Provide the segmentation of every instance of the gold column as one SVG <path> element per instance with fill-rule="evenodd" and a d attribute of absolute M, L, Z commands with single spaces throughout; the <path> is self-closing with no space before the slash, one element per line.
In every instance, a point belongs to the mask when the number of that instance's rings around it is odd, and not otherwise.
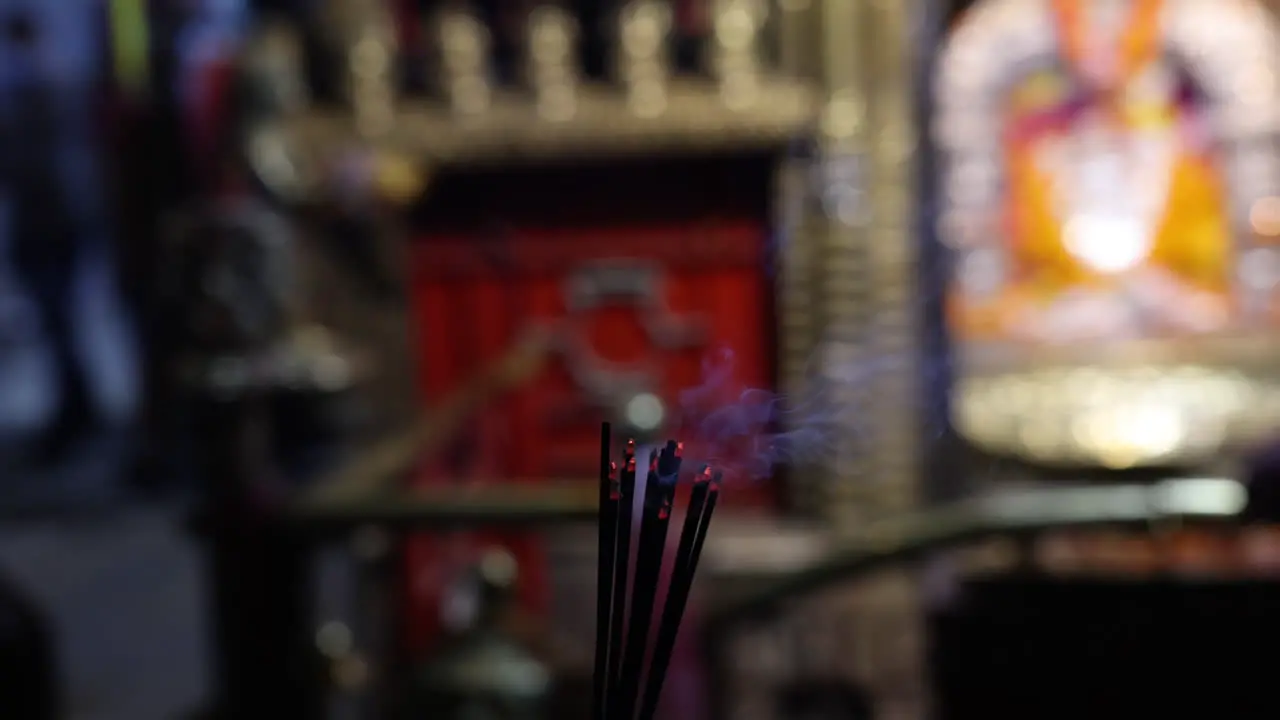
<path fill-rule="evenodd" d="M 776 292 L 779 384 L 788 402 L 793 407 L 803 405 L 812 388 L 809 372 L 818 346 L 821 322 L 821 308 L 816 288 L 820 279 L 818 273 L 826 241 L 826 226 L 814 195 L 814 161 L 808 152 L 790 152 L 781 160 L 774 178 L 776 198 L 774 210 L 778 229 Z M 820 45 L 814 42 L 821 18 L 818 0 L 782 0 L 778 3 L 775 26 L 780 70 L 785 76 L 816 85 L 820 80 Z M 823 483 L 818 458 L 795 458 L 787 486 L 794 506 L 815 515 L 823 505 Z"/>
<path fill-rule="evenodd" d="M 916 148 L 921 134 L 916 115 L 915 18 L 924 8 L 923 0 L 865 0 L 866 25 L 876 30 L 867 37 L 873 81 L 869 89 L 869 148 L 871 217 L 866 258 L 870 283 L 868 338 L 879 369 L 869 390 L 868 407 L 876 422 L 867 424 L 869 465 L 874 468 L 876 492 L 868 498 L 876 515 L 908 511 L 920 503 L 923 466 L 921 372 L 919 247 Z M 922 720 L 930 707 L 923 642 L 925 631 L 923 599 L 918 580 L 910 569 L 891 571 L 867 588 L 865 615 L 875 626 L 896 628 L 893 639 L 873 635 L 879 642 L 872 674 L 877 719 Z"/>
<path fill-rule="evenodd" d="M 826 327 L 824 364 L 834 384 L 848 427 L 828 481 L 827 508 L 834 530 L 851 542 L 865 542 L 866 519 L 909 510 L 920 501 L 921 403 L 919 384 L 920 343 L 917 260 L 915 152 L 919 130 L 915 116 L 913 17 L 924 0 L 827 0 L 824 6 L 824 68 L 829 97 L 823 124 L 823 155 L 827 172 L 827 236 L 823 290 Z M 912 569 L 891 569 L 852 588 L 835 602 L 846 609 L 855 629 L 848 641 L 863 649 L 851 658 L 853 676 L 870 695 L 879 720 L 922 720 L 929 708 L 923 647 L 924 617 L 919 583 Z M 846 198 L 832 191 L 844 182 L 852 188 Z"/>
<path fill-rule="evenodd" d="M 836 532 L 847 533 L 862 525 L 864 505 L 857 496 L 872 483 L 875 474 L 858 428 L 866 403 L 866 386 L 847 379 L 866 365 L 865 330 L 868 323 L 866 257 L 869 226 L 869 209 L 866 202 L 868 131 L 868 93 L 863 0 L 824 0 L 820 12 L 821 73 L 825 99 L 820 118 L 816 175 L 822 207 L 822 226 L 816 308 L 823 329 L 817 361 L 829 387 L 828 398 L 835 405 L 840 434 L 822 480 L 821 511 Z"/>
<path fill-rule="evenodd" d="M 868 35 L 873 81 L 869 87 L 868 138 L 870 218 L 866 259 L 870 283 L 868 339 L 877 368 L 867 401 L 876 421 L 863 429 L 871 435 L 868 450 L 878 489 L 874 501 L 877 513 L 907 511 L 918 502 L 921 467 L 919 372 L 919 325 L 918 234 L 915 227 L 917 181 L 914 160 L 919 131 L 914 116 L 915 95 L 910 13 L 918 3 L 907 0 L 866 0 L 866 25 L 876 30 Z"/>
<path fill-rule="evenodd" d="M 807 80 L 818 80 L 821 76 L 821 59 L 820 46 L 813 41 L 820 34 L 819 0 L 778 0 L 776 29 L 779 52 L 779 64 L 787 74 Z"/>
<path fill-rule="evenodd" d="M 824 0 L 820 7 L 821 78 L 825 95 L 813 178 L 819 187 L 818 239 L 806 243 L 814 256 L 806 259 L 803 249 L 793 252 L 797 265 L 809 262 L 810 268 L 790 267 L 794 283 L 806 282 L 817 289 L 809 294 L 810 353 L 824 373 L 830 398 L 838 409 L 842 434 L 814 501 L 837 532 L 855 538 L 868 517 L 911 508 L 919 495 L 919 350 L 915 175 L 916 120 L 911 15 L 917 3 L 910 0 Z M 799 348 L 783 347 L 785 369 L 802 362 Z M 782 304 L 790 308 L 801 302 L 783 285 Z M 803 324 L 797 313 L 784 313 L 784 322 Z"/>
<path fill-rule="evenodd" d="M 867 517 L 911 507 L 918 493 L 918 415 L 922 406 L 917 394 L 918 338 L 913 188 L 916 182 L 913 161 L 917 130 L 914 119 L 913 54 L 909 29 L 915 3 L 907 0 L 825 0 L 821 8 L 822 78 L 826 94 L 819 139 L 819 174 L 825 231 L 817 264 L 821 273 L 815 311 L 822 325 L 820 362 L 842 417 L 842 433 L 819 501 L 837 532 L 856 536 Z"/>

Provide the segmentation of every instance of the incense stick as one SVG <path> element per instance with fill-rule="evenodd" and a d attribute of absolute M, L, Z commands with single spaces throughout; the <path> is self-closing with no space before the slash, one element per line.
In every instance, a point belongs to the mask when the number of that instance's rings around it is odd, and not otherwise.
<path fill-rule="evenodd" d="M 593 681 L 593 720 L 603 720 L 606 716 L 605 704 L 609 695 L 609 658 L 612 651 L 610 640 L 611 603 L 613 598 L 614 572 L 620 499 L 616 466 L 610 461 L 611 439 L 611 425 L 607 422 L 601 424 L 599 483 L 599 507 L 597 600 L 595 654 Z"/>
<path fill-rule="evenodd" d="M 671 440 L 661 452 L 651 455 L 636 563 L 630 618 L 619 682 L 620 691 L 614 717 L 620 720 L 629 720 L 634 717 L 658 582 L 661 570 L 673 497 L 680 464 L 679 449 L 675 442 Z"/>
<path fill-rule="evenodd" d="M 681 533 L 673 572 L 659 627 L 641 706 L 639 720 L 653 720 L 672 657 L 706 535 L 718 498 L 719 473 L 712 477 L 709 469 L 704 467 L 695 480 Z"/>
<path fill-rule="evenodd" d="M 620 476 L 620 496 L 617 505 L 613 577 L 611 583 L 612 587 L 611 618 L 609 625 L 608 679 L 606 683 L 607 698 L 612 698 L 616 693 L 622 660 L 624 629 L 626 625 L 626 618 L 633 509 L 636 475 L 635 440 L 628 440 L 624 449 L 622 469 Z M 612 707 L 606 707 L 605 711 L 612 716 Z"/>

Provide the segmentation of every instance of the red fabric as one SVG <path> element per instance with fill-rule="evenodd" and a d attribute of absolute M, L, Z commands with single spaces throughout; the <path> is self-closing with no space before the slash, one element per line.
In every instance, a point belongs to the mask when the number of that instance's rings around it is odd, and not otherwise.
<path fill-rule="evenodd" d="M 222 58 L 199 68 L 195 75 L 192 99 L 187 109 L 188 137 L 193 158 L 201 175 L 214 180 L 214 186 L 221 186 L 224 176 L 221 154 L 224 150 L 223 143 L 228 124 L 232 121 L 232 93 L 235 69 L 229 58 Z"/>
<path fill-rule="evenodd" d="M 418 0 L 395 0 L 393 11 L 396 17 L 400 46 L 407 54 L 412 55 L 418 50 L 421 39 L 421 26 L 423 21 L 420 16 Z"/>
<path fill-rule="evenodd" d="M 475 532 L 457 532 L 448 534 L 419 535 L 410 539 L 406 551 L 409 568 L 409 613 L 406 625 L 410 647 L 419 648 L 428 646 L 437 636 L 441 628 L 442 601 L 448 588 L 476 563 L 487 550 L 497 547 L 505 548 L 514 555 L 520 567 L 519 596 L 522 608 L 540 615 L 546 611 L 546 569 L 542 555 L 528 537 L 517 533 Z M 500 477 L 502 445 L 501 426 L 488 417 L 471 428 L 470 435 L 478 441 L 473 452 L 466 454 L 461 463 L 437 462 L 423 468 L 417 482 L 427 485 L 448 481 L 479 481 Z"/>
<path fill-rule="evenodd" d="M 532 328 L 569 327 L 586 339 L 600 357 L 624 364 L 646 357 L 655 365 L 667 407 L 676 408 L 681 392 L 705 383 L 704 358 L 717 347 L 733 350 L 732 384 L 738 387 L 769 387 L 772 367 L 768 297 L 772 284 L 760 266 L 767 229 L 757 220 L 749 217 L 701 225 L 655 223 L 646 227 L 598 227 L 512 231 L 498 262 L 476 237 L 425 237 L 415 244 L 413 298 L 420 348 L 420 383 L 426 402 L 440 401 L 507 352 Z M 497 398 L 482 409 L 452 452 L 448 467 L 428 468 L 416 482 L 427 484 L 450 478 L 588 479 L 598 463 L 598 432 L 603 413 L 582 398 L 562 358 L 556 357 L 529 384 Z M 622 258 L 644 259 L 664 269 L 664 299 L 674 315 L 698 320 L 706 331 L 703 345 L 676 351 L 652 347 L 632 309 L 608 306 L 571 319 L 566 313 L 564 291 L 566 276 L 586 263 Z M 418 648 L 434 634 L 439 614 L 439 577 L 449 551 L 464 555 L 496 537 L 475 535 L 450 543 L 427 537 L 412 540 L 409 551 L 411 641 Z M 547 607 L 546 569 L 537 534 L 500 537 L 521 559 L 525 603 L 536 612 Z M 767 484 L 734 487 L 721 504 L 760 506 L 772 500 Z"/>
<path fill-rule="evenodd" d="M 710 29 L 710 0 L 677 0 L 676 9 L 676 26 L 682 33 L 692 35 L 701 35 Z"/>
<path fill-rule="evenodd" d="M 678 408 L 683 392 L 708 385 L 707 360 L 732 354 L 728 377 L 711 389 L 724 402 L 736 401 L 744 388 L 770 388 L 772 371 L 772 331 L 768 316 L 771 282 L 760 267 L 766 230 L 755 220 L 729 220 L 695 228 L 682 225 L 513 232 L 503 259 L 496 264 L 479 242 L 467 236 L 422 239 L 416 248 L 413 300 L 420 341 L 420 385 L 427 401 L 445 397 L 474 374 L 510 351 L 524 334 L 536 328 L 558 328 L 583 337 L 601 358 L 623 364 L 647 358 L 658 368 L 659 391 L 669 408 Z M 580 395 L 562 358 L 556 358 L 533 382 L 501 398 L 486 409 L 505 448 L 500 477 L 591 477 L 598 455 L 598 423 L 605 418 Z M 566 275 L 584 264 L 630 257 L 664 267 L 664 298 L 673 316 L 701 326 L 706 342 L 676 351 L 652 347 L 633 308 L 605 307 L 572 318 L 565 311 L 564 290 Z M 731 504 L 757 504 L 767 497 L 743 487 L 724 499 Z"/>

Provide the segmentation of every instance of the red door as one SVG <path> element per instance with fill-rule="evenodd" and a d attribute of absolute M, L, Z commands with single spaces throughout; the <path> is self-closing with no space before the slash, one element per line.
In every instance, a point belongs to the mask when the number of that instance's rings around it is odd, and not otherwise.
<path fill-rule="evenodd" d="M 654 396 L 665 410 L 664 430 L 680 421 L 682 394 L 706 384 L 706 358 L 733 354 L 730 383 L 735 387 L 768 388 L 772 377 L 771 281 L 766 272 L 768 162 L 754 158 L 649 165 L 551 169 L 446 178 L 423 216 L 429 218 L 414 249 L 413 298 L 417 320 L 421 386 L 428 403 L 441 401 L 534 334 L 553 338 L 545 364 L 524 385 L 494 397 L 474 414 L 451 448 L 421 473 L 418 483 L 590 478 L 597 462 L 599 421 L 627 410 L 629 397 Z M 548 589 L 536 538 L 529 536 L 416 537 L 409 546 L 410 643 L 420 647 L 438 628 L 440 585 L 488 543 L 505 543 L 522 562 L 524 601 L 534 613 L 544 609 Z M 762 487 L 733 493 L 738 503 L 759 503 L 769 495 Z"/>

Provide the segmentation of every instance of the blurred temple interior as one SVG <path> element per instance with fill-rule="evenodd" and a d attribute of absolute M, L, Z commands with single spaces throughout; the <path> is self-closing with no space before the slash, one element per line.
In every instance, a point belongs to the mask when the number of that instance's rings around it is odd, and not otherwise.
<path fill-rule="evenodd" d="M 0 718 L 19 720 L 256 720 L 600 720 L 592 705 L 602 421 L 646 452 L 679 438 L 686 467 L 714 466 L 724 485 L 655 717 L 665 720 L 877 720 L 1280 716 L 1268 658 L 1280 642 L 1280 10 L 1268 0 L 0 0 Z"/>

